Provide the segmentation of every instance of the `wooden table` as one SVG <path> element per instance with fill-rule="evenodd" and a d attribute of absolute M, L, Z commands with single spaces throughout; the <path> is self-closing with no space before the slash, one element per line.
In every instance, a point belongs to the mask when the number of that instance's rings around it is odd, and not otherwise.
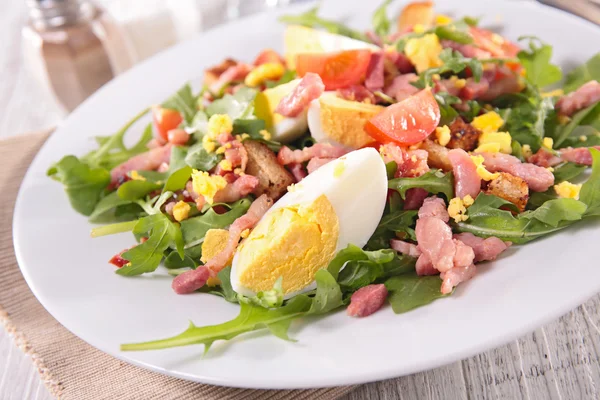
<path fill-rule="evenodd" d="M 383 399 L 598 399 L 600 389 L 600 297 L 595 297 L 569 314 L 542 328 L 505 346 L 441 368 L 392 380 L 364 385 L 354 392 L 347 396 L 346 400 Z M 48 95 L 30 80 L 24 68 L 20 54 L 20 28 L 25 18 L 25 1 L 5 1 L 0 12 L 0 77 L 0 138 L 29 131 L 40 130 L 54 125 L 63 117 Z M 12 343 L 12 339 L 0 328 L 0 400 L 44 400 L 52 398 L 43 385 L 31 361 Z"/>

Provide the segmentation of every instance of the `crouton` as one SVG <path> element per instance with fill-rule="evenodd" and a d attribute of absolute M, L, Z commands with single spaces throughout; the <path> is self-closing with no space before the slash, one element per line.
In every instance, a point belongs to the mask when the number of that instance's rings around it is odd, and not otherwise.
<path fill-rule="evenodd" d="M 451 132 L 451 138 L 446 147 L 454 149 L 455 148 L 459 148 L 467 151 L 473 151 L 477 147 L 479 138 L 482 132 L 470 124 L 464 122 L 460 117 L 457 117 L 449 127 Z"/>
<path fill-rule="evenodd" d="M 232 59 L 228 58 L 221 63 L 210 68 L 205 70 L 204 75 L 204 84 L 209 86 L 216 82 L 220 76 L 222 74 L 229 68 L 238 64 L 238 62 Z"/>
<path fill-rule="evenodd" d="M 416 25 L 421 25 L 426 28 L 432 25 L 434 20 L 434 5 L 432 1 L 417 1 L 410 3 L 403 8 L 398 18 L 397 24 L 399 32 L 402 32 Z"/>
<path fill-rule="evenodd" d="M 508 173 L 500 172 L 498 177 L 490 181 L 485 192 L 499 197 L 516 205 L 521 212 L 524 211 L 529 198 L 529 188 L 526 182 L 520 178 Z"/>
<path fill-rule="evenodd" d="M 295 182 L 293 177 L 283 166 L 278 163 L 275 153 L 268 148 L 265 144 L 252 140 L 245 140 L 243 144 L 248 154 L 248 161 L 245 172 L 258 178 L 259 184 L 253 193 L 257 195 L 266 194 L 270 197 L 275 200 L 287 192 L 287 187 Z"/>
<path fill-rule="evenodd" d="M 428 162 L 429 166 L 435 168 L 440 169 L 444 171 L 452 171 L 452 165 L 449 160 L 448 155 L 449 149 L 434 142 L 428 139 L 423 141 L 420 147 L 428 152 Z"/>

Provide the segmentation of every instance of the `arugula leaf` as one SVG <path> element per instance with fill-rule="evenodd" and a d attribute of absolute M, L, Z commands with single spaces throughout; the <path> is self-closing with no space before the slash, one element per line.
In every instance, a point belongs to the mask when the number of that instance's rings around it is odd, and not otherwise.
<path fill-rule="evenodd" d="M 450 40 L 462 44 L 471 44 L 474 40 L 472 36 L 468 31 L 469 25 L 463 22 L 459 21 L 458 22 L 446 25 L 439 26 L 434 29 L 434 33 L 438 36 L 440 40 Z"/>
<path fill-rule="evenodd" d="M 315 274 L 315 278 L 317 285 L 317 289 L 310 308 L 307 314 L 323 314 L 331 311 L 343 305 L 342 292 L 339 285 L 331 273 L 328 270 L 322 269 Z"/>
<path fill-rule="evenodd" d="M 125 200 L 120 197 L 116 191 L 114 191 L 104 197 L 99 201 L 87 220 L 92 223 L 104 223 L 135 219 L 139 218 L 142 210 L 134 203 L 128 200 Z M 126 206 L 132 206 L 132 212 L 128 213 L 122 213 L 126 210 Z"/>
<path fill-rule="evenodd" d="M 211 287 L 206 285 L 199 289 L 200 292 L 207 293 L 215 295 L 222 297 L 227 301 L 231 303 L 239 303 L 238 294 L 233 290 L 230 277 L 232 267 L 228 266 L 220 271 L 217 275 L 220 281 L 220 285 Z"/>
<path fill-rule="evenodd" d="M 64 157 L 47 171 L 47 175 L 63 184 L 71 205 L 76 211 L 86 216 L 91 215 L 110 181 L 110 175 L 109 171 L 103 168 L 92 168 L 88 165 L 82 162 L 75 156 L 69 155 Z"/>
<path fill-rule="evenodd" d="M 587 205 L 586 216 L 596 216 L 600 215 L 600 151 L 591 147 L 590 149 L 593 161 L 592 168 L 592 172 L 589 178 L 583 185 L 580 192 L 580 200 Z"/>
<path fill-rule="evenodd" d="M 258 90 L 247 87 L 242 87 L 234 95 L 227 94 L 223 97 L 211 103 L 206 109 L 206 113 L 210 116 L 217 114 L 227 114 L 232 120 L 248 118 L 252 116 L 254 112 L 254 100 Z"/>
<path fill-rule="evenodd" d="M 126 182 L 119 186 L 117 190 L 117 194 L 121 199 L 131 201 L 140 199 L 144 197 L 148 194 L 161 188 L 162 188 L 162 184 L 159 184 L 145 180 L 132 180 Z"/>
<path fill-rule="evenodd" d="M 255 296 L 248 297 L 238 294 L 238 301 L 241 303 L 247 303 L 256 305 L 261 307 L 268 308 L 274 308 L 281 307 L 283 303 L 282 277 L 279 277 L 271 290 L 263 291 L 258 292 Z"/>
<path fill-rule="evenodd" d="M 192 173 L 193 168 L 187 165 L 173 172 L 168 178 L 163 188 L 163 192 L 169 191 L 174 192 L 185 188 L 187 182 L 190 178 Z"/>
<path fill-rule="evenodd" d="M 273 88 L 283 84 L 288 83 L 295 79 L 296 79 L 297 76 L 296 71 L 292 70 L 286 70 L 283 75 L 279 79 L 275 81 L 271 80 L 266 81 L 265 84 L 266 88 Z"/>
<path fill-rule="evenodd" d="M 198 327 L 191 323 L 183 333 L 170 338 L 140 343 L 121 345 L 121 351 L 134 351 L 169 348 L 194 344 L 205 344 L 205 354 L 216 340 L 229 340 L 241 334 L 277 324 L 303 316 L 311 307 L 311 299 L 305 295 L 300 295 L 291 299 L 282 307 L 269 309 L 246 303 L 241 303 L 240 313 L 235 319 L 218 325 Z M 283 325 L 277 325 L 278 329 Z"/>
<path fill-rule="evenodd" d="M 187 123 L 191 123 L 195 116 L 197 111 L 196 104 L 196 99 L 189 84 L 186 84 L 182 87 L 162 104 L 162 107 L 165 108 L 179 111 L 182 115 Z"/>
<path fill-rule="evenodd" d="M 168 269 L 174 269 L 189 268 L 194 269 L 197 267 L 198 263 L 193 259 L 187 255 L 184 255 L 183 260 L 176 251 L 172 251 L 164 258 L 163 265 Z"/>
<path fill-rule="evenodd" d="M 387 8 L 392 0 L 385 0 L 375 11 L 372 17 L 372 21 L 373 29 L 376 34 L 381 37 L 388 35 L 390 32 L 391 22 L 387 15 Z"/>
<path fill-rule="evenodd" d="M 185 157 L 185 161 L 187 165 L 195 169 L 202 171 L 209 171 L 213 168 L 222 160 L 223 156 L 215 153 L 215 152 L 210 153 L 205 150 L 203 146 L 202 142 L 198 142 L 190 147 L 187 156 Z"/>
<path fill-rule="evenodd" d="M 461 100 L 457 96 L 453 96 L 446 92 L 442 91 L 433 95 L 439 105 L 441 118 L 440 121 L 440 125 L 450 125 L 456 118 L 459 114 L 458 111 L 451 105 L 461 103 Z"/>
<path fill-rule="evenodd" d="M 545 123 L 549 115 L 553 113 L 554 107 L 552 98 L 541 98 L 533 88 L 529 88 L 526 93 L 519 97 L 519 104 L 515 104 L 513 108 L 506 109 L 502 112 L 505 123 L 502 129 L 511 133 L 512 138 L 522 144 L 526 144 L 530 146 L 535 153 L 540 147 L 544 137 L 549 136 L 546 131 Z"/>
<path fill-rule="evenodd" d="M 580 175 L 586 170 L 586 166 L 574 163 L 568 162 L 555 167 L 553 172 L 555 179 L 555 183 L 559 183 L 565 181 L 569 181 L 575 178 Z"/>
<path fill-rule="evenodd" d="M 552 136 L 554 140 L 554 147 L 559 148 L 564 147 L 563 145 L 579 126 L 592 125 L 600 121 L 600 102 L 599 102 L 577 112 L 566 125 L 559 125 L 555 119 L 553 122 L 556 127 Z"/>
<path fill-rule="evenodd" d="M 591 147 L 600 146 L 600 133 L 590 126 L 580 127 L 579 132 L 577 132 L 578 136 L 573 134 L 566 139 L 561 143 L 561 147 L 572 147 L 576 148 L 583 147 Z"/>
<path fill-rule="evenodd" d="M 103 167 L 109 170 L 136 155 L 148 151 L 147 144 L 153 137 L 152 125 L 148 124 L 142 134 L 138 142 L 128 149 L 124 143 L 124 139 L 125 135 L 132 126 L 147 114 L 150 108 L 147 108 L 135 116 L 129 121 L 118 131 L 112 136 L 96 138 L 101 147 L 83 156 L 82 161 L 94 168 Z"/>
<path fill-rule="evenodd" d="M 417 210 L 407 210 L 399 209 L 385 214 L 382 217 L 377 228 L 367 243 L 366 247 L 368 250 L 387 249 L 390 245 L 390 240 L 396 237 L 396 233 L 406 233 L 409 237 L 413 238 L 414 231 L 411 227 L 415 226 L 415 221 L 417 214 Z"/>
<path fill-rule="evenodd" d="M 562 71 L 560 67 L 551 63 L 552 51 L 552 46 L 542 43 L 537 39 L 529 38 L 529 50 L 522 50 L 516 55 L 525 69 L 526 73 L 525 78 L 533 85 L 542 88 L 562 80 Z M 539 46 L 535 45 L 538 41 Z"/>
<path fill-rule="evenodd" d="M 407 274 L 388 279 L 384 284 L 389 292 L 388 300 L 395 314 L 400 314 L 428 304 L 438 299 L 449 296 L 440 293 L 441 281 L 439 276 L 418 276 L 415 274 Z"/>
<path fill-rule="evenodd" d="M 578 200 L 567 198 L 558 198 L 547 201 L 541 206 L 534 211 L 523 214 L 522 218 L 526 219 L 530 219 L 534 218 L 553 227 L 558 227 L 561 222 L 566 221 L 576 221 L 581 219 L 586 211 L 587 207 L 585 204 Z"/>
<path fill-rule="evenodd" d="M 184 255 L 183 248 L 184 244 L 180 228 L 175 224 L 164 214 L 158 213 L 140 219 L 133 228 L 133 233 L 139 235 L 148 234 L 148 240 L 140 244 L 125 252 L 122 257 L 130 262 L 116 271 L 117 274 L 125 276 L 133 276 L 155 271 L 163 257 L 164 251 L 173 246 L 177 251 L 178 255 L 183 259 Z"/>
<path fill-rule="evenodd" d="M 396 190 L 401 195 L 402 199 L 405 199 L 406 191 L 412 188 L 421 188 L 433 194 L 443 193 L 447 199 L 452 199 L 454 196 L 454 181 L 452 172 L 444 173 L 439 170 L 431 170 L 419 177 L 411 178 L 402 177 L 393 179 L 388 181 L 388 188 Z"/>
<path fill-rule="evenodd" d="M 447 48 L 440 53 L 439 57 L 443 64 L 442 66 L 435 68 L 431 68 L 425 71 L 421 74 L 419 80 L 415 84 L 418 88 L 432 87 L 434 86 L 433 75 L 442 75 L 451 72 L 457 74 L 468 68 L 471 70 L 473 78 L 478 82 L 481 78 L 483 73 L 483 67 L 481 61 L 477 59 L 464 57 L 462 54 L 449 48 Z"/>
<path fill-rule="evenodd" d="M 340 23 L 335 21 L 322 18 L 317 15 L 318 11 L 318 7 L 314 7 L 306 12 L 298 15 L 287 15 L 279 17 L 279 21 L 288 24 L 295 24 L 313 28 L 323 28 L 331 33 L 337 34 L 366 42 L 369 42 L 368 38 L 362 32 L 351 29 Z"/>
<path fill-rule="evenodd" d="M 600 81 L 600 53 L 597 53 L 584 64 L 576 68 L 567 74 L 564 87 L 565 94 L 571 92 L 577 89 L 584 84 L 592 80 L 596 80 Z"/>

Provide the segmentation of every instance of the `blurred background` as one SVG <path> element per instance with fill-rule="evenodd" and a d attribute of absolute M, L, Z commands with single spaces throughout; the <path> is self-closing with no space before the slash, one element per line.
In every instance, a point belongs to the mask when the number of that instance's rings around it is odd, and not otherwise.
<path fill-rule="evenodd" d="M 73 109 L 103 84 L 137 63 L 174 44 L 221 23 L 270 8 L 283 6 L 309 0 L 93 0 L 1 0 L 0 13 L 0 131 L 0 138 L 54 127 Z M 536 0 L 582 16 L 600 23 L 600 0 Z M 514 1 L 535 1 L 531 0 L 509 0 Z"/>
<path fill-rule="evenodd" d="M 223 22 L 270 8 L 283 6 L 304 0 L 93 0 L 2 0 L 0 15 L 0 106 L 0 139 L 22 133 L 37 131 L 55 126 L 74 108 L 103 84 L 132 66 L 164 49 Z"/>

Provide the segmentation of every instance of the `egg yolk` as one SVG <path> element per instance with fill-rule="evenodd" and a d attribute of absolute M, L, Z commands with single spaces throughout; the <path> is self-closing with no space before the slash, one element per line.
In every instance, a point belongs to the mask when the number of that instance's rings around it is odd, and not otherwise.
<path fill-rule="evenodd" d="M 408 40 L 405 46 L 405 53 L 415 67 L 418 73 L 420 73 L 428 69 L 441 66 L 444 63 L 440 60 L 439 56 L 442 51 L 442 47 L 436 34 L 431 33 L 419 38 L 413 38 Z"/>
<path fill-rule="evenodd" d="M 268 214 L 255 228 L 241 245 L 238 253 L 237 266 L 238 279 L 241 285 L 255 292 L 271 289 L 279 277 L 282 277 L 282 287 L 285 295 L 303 289 L 313 282 L 317 271 L 326 267 L 334 257 L 339 235 L 339 220 L 331 203 L 324 194 L 311 203 L 282 207 Z"/>
<path fill-rule="evenodd" d="M 229 238 L 229 234 L 228 230 L 220 229 L 209 229 L 206 233 L 201 248 L 202 252 L 201 261 L 205 263 L 225 249 Z M 207 286 L 213 286 L 221 284 L 219 277 L 210 277 L 207 282 Z M 232 262 L 229 259 L 228 265 Z"/>

